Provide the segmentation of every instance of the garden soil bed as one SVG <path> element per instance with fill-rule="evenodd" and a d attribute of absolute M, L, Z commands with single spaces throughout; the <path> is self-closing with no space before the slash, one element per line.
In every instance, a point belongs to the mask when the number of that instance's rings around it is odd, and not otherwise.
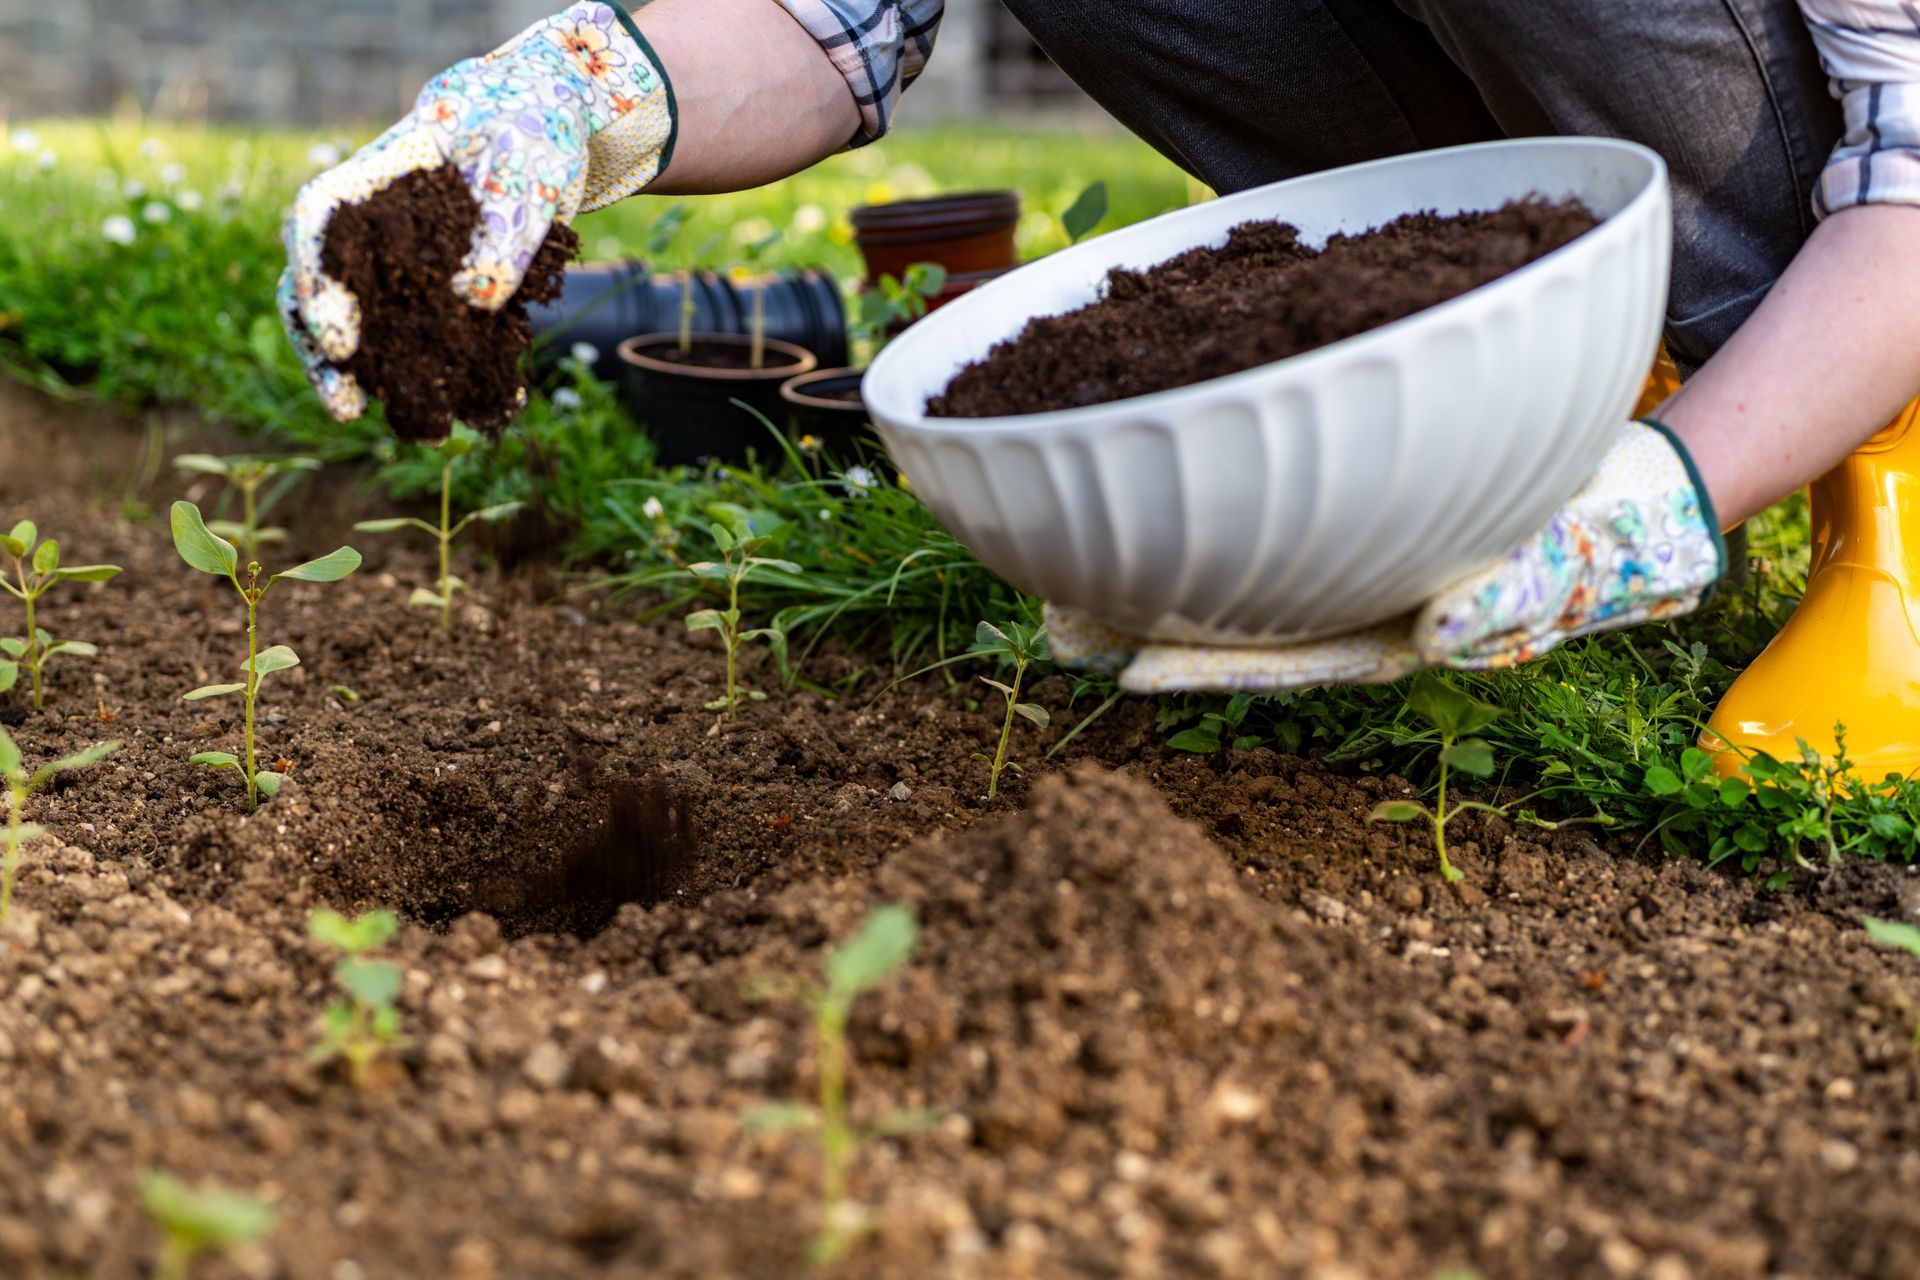
<path fill-rule="evenodd" d="M 1581 202 L 1532 199 L 1510 202 L 1497 210 L 1456 214 L 1412 213 L 1360 235 L 1334 235 L 1318 250 L 1302 244 L 1296 227 L 1279 221 L 1250 222 L 1234 229 L 1223 247 L 1192 250 L 1146 271 L 1113 270 L 1100 300 L 1069 313 L 1033 319 L 1016 338 L 994 345 L 985 358 L 962 369 L 927 409 L 937 417 L 990 417 L 1083 407 L 1176 388 L 1281 360 L 1373 329 L 1449 300 L 1520 268 L 1593 228 L 1597 220 Z"/>
<path fill-rule="evenodd" d="M 748 996 L 754 979 L 806 973 L 879 902 L 912 903 L 925 931 L 911 968 L 859 1005 L 852 1031 L 854 1109 L 939 1108 L 937 1128 L 865 1148 L 854 1185 L 881 1225 L 834 1274 L 897 1277 L 1301 1276 L 1319 1280 L 1427 1280 L 1466 1264 L 1488 1277 L 1803 1278 L 1910 1274 L 1920 1246 L 1920 1060 L 1909 1037 L 1920 965 L 1863 937 L 1861 913 L 1916 918 L 1920 880 L 1885 865 L 1839 869 L 1783 895 L 1583 834 L 1461 822 L 1458 891 L 1445 890 L 1413 829 L 1368 827 L 1363 815 L 1406 784 L 1261 751 L 1205 758 L 1165 751 L 1148 703 L 1125 703 L 995 803 L 974 760 L 994 727 L 933 676 L 869 702 L 779 696 L 722 725 L 706 711 L 722 666 L 712 641 L 583 596 L 542 604 L 525 577 L 477 580 L 451 637 L 403 603 L 425 558 L 367 537 L 368 567 L 338 586 L 283 585 L 265 607 L 266 639 L 295 645 L 306 662 L 268 685 L 264 741 L 294 777 L 280 799 L 245 817 L 233 776 L 188 767 L 187 755 L 233 741 L 229 714 L 178 694 L 232 672 L 245 643 L 226 592 L 176 562 L 158 522 L 114 526 L 103 485 L 49 486 L 0 474 L 0 519 L 30 514 L 78 560 L 118 560 L 124 577 L 48 597 L 55 630 L 101 644 L 101 658 L 54 667 L 49 711 L 13 729 L 33 759 L 116 736 L 120 753 L 33 806 L 57 838 L 34 847 L 0 962 L 0 1276 L 140 1278 L 156 1244 L 132 1191 L 151 1165 L 271 1196 L 281 1213 L 273 1235 L 201 1274 L 316 1279 L 799 1276 L 816 1222 L 817 1157 L 806 1136 L 747 1133 L 745 1108 L 808 1094 L 812 1059 L 802 1012 Z M 302 928 L 318 905 L 398 908 L 407 1049 L 361 1091 L 304 1059 L 329 992 L 328 959 Z M 51 430 L 103 457 L 133 452 L 136 437 L 0 392 L 0 441 Z M 350 491 L 323 485 L 290 517 L 316 551 L 332 547 L 358 512 Z M 1017 742 L 1027 760 L 1079 718 L 1055 679 L 1037 689 L 1056 727 Z M 596 900 L 614 883 L 659 899 L 650 906 Z"/>

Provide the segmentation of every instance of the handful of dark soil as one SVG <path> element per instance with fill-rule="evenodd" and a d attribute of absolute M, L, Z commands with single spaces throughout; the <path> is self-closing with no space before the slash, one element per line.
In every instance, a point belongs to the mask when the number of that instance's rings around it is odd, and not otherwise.
<path fill-rule="evenodd" d="M 1195 249 L 1144 272 L 1113 270 L 1101 300 L 1064 315 L 1036 318 L 1015 338 L 998 344 L 981 360 L 963 369 L 927 407 L 933 416 L 966 418 L 1024 414 L 1094 405 L 1184 386 L 1291 357 L 1389 323 L 1484 285 L 1567 243 L 1599 223 L 1583 203 L 1529 198 L 1494 210 L 1444 216 L 1415 212 L 1358 236 L 1334 235 L 1319 251 L 1300 244 L 1298 228 L 1279 221 L 1250 222 L 1233 230 L 1225 247 Z"/>
<path fill-rule="evenodd" d="M 554 223 L 516 294 L 498 311 L 479 310 L 454 294 L 450 286 L 480 222 L 480 209 L 455 167 L 447 165 L 407 175 L 362 203 L 341 205 L 325 229 L 322 269 L 353 292 L 362 308 L 359 350 L 342 365 L 369 395 L 383 401 L 391 428 L 403 439 L 440 439 L 457 419 L 476 429 L 497 434 L 518 410 L 526 383 L 524 360 L 534 338 L 526 305 L 559 297 L 566 263 L 578 253 L 579 239 L 569 227 Z"/>

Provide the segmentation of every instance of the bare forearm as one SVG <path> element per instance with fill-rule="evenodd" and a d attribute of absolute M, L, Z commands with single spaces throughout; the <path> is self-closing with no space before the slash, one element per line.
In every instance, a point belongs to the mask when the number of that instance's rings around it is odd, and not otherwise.
<path fill-rule="evenodd" d="M 1682 437 L 1700 470 L 1722 523 L 1728 526 L 1759 511 L 1829 469 L 1891 419 L 1920 387 L 1920 207 L 1869 205 L 1841 210 L 1824 221 L 1756 312 L 1717 355 L 1656 413 Z"/>
<path fill-rule="evenodd" d="M 636 21 L 673 85 L 678 112 L 678 136 L 669 166 L 648 190 L 655 194 L 696 194 L 740 190 L 788 176 L 843 148 L 860 125 L 860 114 L 846 83 L 817 42 L 773 0 L 656 0 L 637 12 Z"/>

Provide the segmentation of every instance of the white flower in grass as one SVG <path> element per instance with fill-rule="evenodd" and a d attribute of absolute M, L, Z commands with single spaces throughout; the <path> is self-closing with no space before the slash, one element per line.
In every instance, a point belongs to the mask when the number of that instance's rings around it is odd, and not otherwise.
<path fill-rule="evenodd" d="M 331 143 L 321 142 L 313 145 L 308 152 L 307 158 L 310 165 L 319 168 L 331 168 L 341 161 L 341 150 Z"/>
<path fill-rule="evenodd" d="M 112 243 L 123 245 L 131 245 L 136 237 L 136 229 L 131 219 L 123 215 L 113 215 L 105 220 L 101 228 L 102 237 Z"/>
<path fill-rule="evenodd" d="M 643 514 L 650 520 L 662 520 L 665 515 L 664 505 L 656 495 L 647 499 L 643 506 Z"/>
<path fill-rule="evenodd" d="M 850 492 L 856 496 L 864 495 L 876 482 L 877 476 L 866 467 L 857 465 L 846 470 L 843 478 Z"/>
<path fill-rule="evenodd" d="M 165 146 L 159 139 L 151 137 L 143 140 L 138 149 L 140 156 L 149 159 L 157 159 L 165 153 Z"/>
<path fill-rule="evenodd" d="M 27 154 L 36 151 L 40 145 L 39 136 L 32 128 L 22 127 L 13 131 L 10 141 L 13 150 L 21 154 Z"/>
<path fill-rule="evenodd" d="M 815 203 L 805 203 L 795 209 L 792 220 L 792 227 L 795 232 L 804 235 L 815 234 L 825 229 L 828 220 L 823 208 Z"/>
<path fill-rule="evenodd" d="M 176 161 L 165 166 L 160 173 L 160 181 L 164 186 L 171 187 L 176 186 L 183 181 L 186 175 L 185 167 Z"/>
<path fill-rule="evenodd" d="M 159 225 L 168 221 L 172 214 L 172 209 L 165 203 L 157 200 L 148 202 L 143 208 L 141 215 L 143 220 L 151 225 Z"/>
<path fill-rule="evenodd" d="M 57 155 L 51 150 L 42 150 L 36 158 L 36 167 L 42 172 L 49 172 L 57 166 Z"/>
<path fill-rule="evenodd" d="M 147 190 L 146 185 L 138 179 L 129 179 L 123 186 L 122 193 L 129 200 L 139 199 L 145 195 Z"/>
<path fill-rule="evenodd" d="M 555 409 L 562 412 L 572 412 L 577 410 L 581 407 L 582 401 L 579 393 L 576 389 L 563 387 L 556 390 L 552 393 L 551 402 Z"/>
<path fill-rule="evenodd" d="M 189 189 L 179 193 L 176 202 L 179 208 L 184 212 L 193 213 L 200 211 L 204 203 L 202 195 L 196 190 Z"/>
<path fill-rule="evenodd" d="M 599 349 L 592 343 L 581 341 L 571 345 L 570 353 L 573 359 L 585 365 L 592 366 L 597 364 L 601 354 Z"/>

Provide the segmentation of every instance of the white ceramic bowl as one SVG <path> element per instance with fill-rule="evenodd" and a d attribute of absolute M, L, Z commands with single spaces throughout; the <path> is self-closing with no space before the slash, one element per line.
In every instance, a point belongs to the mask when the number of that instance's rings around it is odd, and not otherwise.
<path fill-rule="evenodd" d="M 1671 233 L 1665 165 L 1652 151 L 1623 141 L 1572 138 L 1501 141 L 1398 157 L 1289 180 L 1170 213 L 1036 261 L 941 308 L 886 347 L 864 378 L 863 393 L 891 456 L 938 519 L 988 566 L 1023 589 L 1157 638 L 1234 644 L 1323 636 L 1404 614 L 1453 580 L 1521 544 L 1586 480 L 1631 408 L 1656 353 L 1667 285 Z M 1294 222 L 1310 242 L 1371 228 L 1413 210 L 1484 210 L 1530 194 L 1581 198 L 1604 222 L 1593 231 L 1502 279 L 1434 308 L 1310 353 L 1204 383 L 1100 406 L 993 419 L 930 419 L 924 406 L 959 370 L 1038 315 L 1065 312 L 1095 299 L 1111 267 L 1148 268 L 1195 246 L 1223 244 L 1231 227 L 1265 217 Z"/>

